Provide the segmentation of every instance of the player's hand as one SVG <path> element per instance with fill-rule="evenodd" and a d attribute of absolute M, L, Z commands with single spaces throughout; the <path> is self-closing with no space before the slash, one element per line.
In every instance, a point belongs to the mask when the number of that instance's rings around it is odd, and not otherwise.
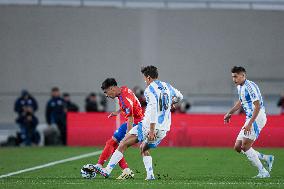
<path fill-rule="evenodd" d="M 109 118 L 115 116 L 116 116 L 120 113 L 116 112 L 113 112 L 109 114 L 108 117 Z"/>
<path fill-rule="evenodd" d="M 244 133 L 247 137 L 249 134 L 250 136 L 251 132 L 252 125 L 247 125 L 243 127 Z"/>
<path fill-rule="evenodd" d="M 233 114 L 226 113 L 228 114 L 225 114 L 224 118 L 224 122 L 225 124 L 230 122 L 231 116 Z"/>
<path fill-rule="evenodd" d="M 177 105 L 173 103 L 171 105 L 171 110 L 175 110 L 177 107 Z"/>
<path fill-rule="evenodd" d="M 154 131 L 149 131 L 148 136 L 148 140 L 150 141 L 154 141 L 156 137 L 156 135 Z"/>

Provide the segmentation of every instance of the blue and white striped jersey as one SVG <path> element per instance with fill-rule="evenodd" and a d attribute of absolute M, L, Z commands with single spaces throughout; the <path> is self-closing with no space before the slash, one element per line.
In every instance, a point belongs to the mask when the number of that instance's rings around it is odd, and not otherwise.
<path fill-rule="evenodd" d="M 155 128 L 161 130 L 169 131 L 170 130 L 171 120 L 171 108 L 172 100 L 176 98 L 178 102 L 179 101 L 183 99 L 183 95 L 176 89 L 169 84 L 158 80 L 154 80 L 145 90 L 144 95 L 146 99 L 147 103 L 147 106 L 145 112 L 144 117 L 142 121 L 143 126 L 149 127 L 151 122 L 152 123 L 156 123 Z"/>
<path fill-rule="evenodd" d="M 241 102 L 243 108 L 246 113 L 246 117 L 247 119 L 251 118 L 254 110 L 254 106 L 253 102 L 259 100 L 260 106 L 262 111 L 263 110 L 265 113 L 265 109 L 263 99 L 258 86 L 253 82 L 248 80 L 245 80 L 244 84 L 242 86 L 240 85 L 237 86 L 238 91 L 239 99 Z"/>

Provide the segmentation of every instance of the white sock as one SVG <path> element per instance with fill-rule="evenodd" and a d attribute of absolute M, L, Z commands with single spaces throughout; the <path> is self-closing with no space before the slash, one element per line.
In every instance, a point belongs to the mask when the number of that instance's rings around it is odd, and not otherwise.
<path fill-rule="evenodd" d="M 143 162 L 147 173 L 147 177 L 149 177 L 154 174 L 153 171 L 152 161 L 152 157 L 150 156 L 143 156 Z"/>
<path fill-rule="evenodd" d="M 109 162 L 106 168 L 106 171 L 110 174 L 113 169 L 116 165 L 123 157 L 123 155 L 120 151 L 116 150 L 115 151 L 111 157 Z"/>
<path fill-rule="evenodd" d="M 261 162 L 258 157 L 257 153 L 252 149 L 254 148 L 250 148 L 250 149 L 245 152 L 244 152 L 251 163 L 256 167 L 257 167 L 259 172 L 263 170 L 264 168 Z"/>
<path fill-rule="evenodd" d="M 263 154 L 253 149 L 256 153 L 258 157 L 260 160 L 264 160 L 267 161 L 269 157 L 268 156 L 268 155 Z"/>

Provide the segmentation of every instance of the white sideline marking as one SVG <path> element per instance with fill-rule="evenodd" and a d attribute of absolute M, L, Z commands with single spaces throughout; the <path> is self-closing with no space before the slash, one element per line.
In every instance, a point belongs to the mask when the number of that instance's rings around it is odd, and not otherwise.
<path fill-rule="evenodd" d="M 14 172 L 8 173 L 9 174 L 0 175 L 0 179 L 3 178 L 19 174 L 31 171 L 48 167 L 59 164 L 67 162 L 76 160 L 81 159 L 92 156 L 95 156 L 101 154 L 102 150 L 98 151 L 81 155 L 65 159 L 56 161 L 41 165 L 25 169 Z"/>

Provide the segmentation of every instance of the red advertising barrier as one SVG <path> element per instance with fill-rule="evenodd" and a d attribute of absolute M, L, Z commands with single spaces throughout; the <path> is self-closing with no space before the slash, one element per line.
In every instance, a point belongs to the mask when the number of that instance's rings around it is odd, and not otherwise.
<path fill-rule="evenodd" d="M 207 114 L 172 114 L 172 123 L 171 130 L 167 135 L 167 136 L 160 145 L 163 146 L 180 146 L 187 147 L 185 146 L 204 147 L 232 147 L 239 132 L 245 120 L 245 116 L 237 115 L 233 115 L 231 121 L 228 125 L 224 125 L 223 119 L 223 115 Z M 106 141 L 112 136 L 116 128 L 115 118 L 107 118 L 108 113 L 69 113 L 67 117 L 67 142 L 69 146 L 104 146 Z M 259 147 L 284 147 L 284 116 L 270 115 L 266 125 L 262 131 L 255 145 Z"/>

